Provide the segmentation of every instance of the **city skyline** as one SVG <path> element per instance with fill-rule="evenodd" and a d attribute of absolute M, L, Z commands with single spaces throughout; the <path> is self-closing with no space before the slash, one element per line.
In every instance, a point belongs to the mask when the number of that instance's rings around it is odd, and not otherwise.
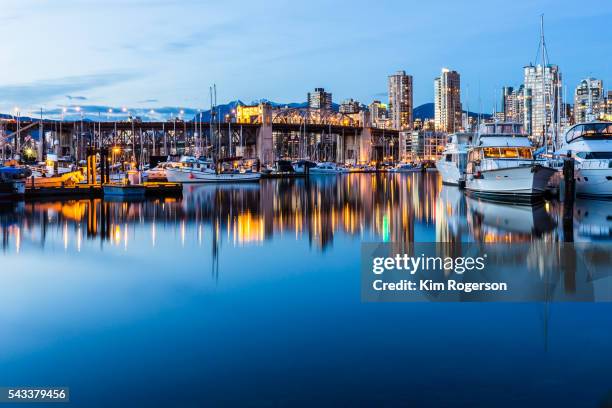
<path fill-rule="evenodd" d="M 325 13 L 324 1 L 288 7 L 288 3 L 273 1 L 266 12 L 254 4 L 237 2 L 240 13 L 229 13 L 220 6 L 193 2 L 131 0 L 127 1 L 87 2 L 77 0 L 59 0 L 54 2 L 8 1 L 4 8 L 0 30 L 12 41 L 5 43 L 3 79 L 0 83 L 0 111 L 7 112 L 18 105 L 24 113 L 55 109 L 62 106 L 119 106 L 148 108 L 177 107 L 208 109 L 208 85 L 217 83 L 220 103 L 241 100 L 247 103 L 263 98 L 281 103 L 303 102 L 306 91 L 321 87 L 333 92 L 336 102 L 352 98 L 368 106 L 373 100 L 388 101 L 387 76 L 402 69 L 414 78 L 414 107 L 434 101 L 431 83 L 442 67 L 448 66 L 461 73 L 463 109 L 486 112 L 498 109 L 500 91 L 504 85 L 521 84 L 523 67 L 535 62 L 539 32 L 539 14 L 544 12 L 550 61 L 562 69 L 568 96 L 581 80 L 589 76 L 602 79 L 605 85 L 612 83 L 612 65 L 603 58 L 592 58 L 585 64 L 584 55 L 601 53 L 607 44 L 599 23 L 612 15 L 612 5 L 603 1 L 586 10 L 581 6 L 555 7 L 555 2 L 498 4 L 482 3 L 478 15 L 479 24 L 468 24 L 476 15 L 461 4 L 445 2 L 447 12 L 432 15 L 428 5 L 396 3 L 394 7 L 362 8 L 359 2 L 343 9 L 343 14 Z M 397 8 L 419 16 L 409 25 L 403 23 Z M 355 32 L 354 41 L 346 41 L 346 30 Z M 31 25 L 42 29 L 27 29 Z"/>

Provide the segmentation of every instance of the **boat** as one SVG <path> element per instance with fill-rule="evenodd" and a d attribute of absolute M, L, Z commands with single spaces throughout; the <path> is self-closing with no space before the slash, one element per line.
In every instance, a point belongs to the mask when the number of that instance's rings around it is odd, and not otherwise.
<path fill-rule="evenodd" d="M 562 146 L 556 153 L 565 157 L 572 156 L 575 160 L 575 169 L 574 173 L 576 194 L 580 196 L 607 197 L 612 197 L 612 122 L 592 122 L 578 124 L 570 128 L 565 134 Z"/>
<path fill-rule="evenodd" d="M 522 132 L 522 125 L 514 123 L 488 123 L 481 126 L 472 147 L 468 151 L 468 162 L 466 168 L 466 176 L 465 187 L 468 193 L 486 198 L 521 200 L 530 201 L 541 198 L 546 192 L 549 180 L 555 173 L 555 169 L 535 160 L 533 154 L 535 149 L 527 136 Z"/>
<path fill-rule="evenodd" d="M 296 173 L 306 173 L 308 170 L 317 166 L 317 163 L 313 161 L 307 160 L 300 160 L 293 162 L 292 165 Z"/>
<path fill-rule="evenodd" d="M 447 143 L 444 150 L 441 155 L 440 159 L 436 162 L 436 166 L 441 176 L 443 184 L 452 185 L 462 185 L 465 181 L 465 173 L 467 165 L 468 147 L 471 145 L 474 133 L 455 133 L 448 136 Z"/>
<path fill-rule="evenodd" d="M 108 183 L 103 185 L 103 192 L 105 198 L 109 197 L 120 198 L 140 199 L 145 197 L 145 186 L 141 184 Z"/>
<path fill-rule="evenodd" d="M 216 164 L 212 160 L 206 159 L 200 159 L 196 161 L 183 161 L 181 167 L 166 168 L 166 174 L 168 182 L 194 183 L 217 182 L 252 182 L 259 181 L 261 177 L 261 173 L 257 171 L 253 171 L 252 166 L 245 164 L 245 160 L 240 157 L 232 157 L 218 160 Z"/>
<path fill-rule="evenodd" d="M 25 194 L 25 180 L 31 173 L 30 169 L 17 167 L 4 167 L 0 167 L 0 199 L 16 199 L 23 198 Z"/>
<path fill-rule="evenodd" d="M 405 173 L 418 172 L 422 171 L 422 168 L 420 164 L 412 163 L 398 163 L 396 166 L 388 170 L 389 172 L 400 173 Z"/>
<path fill-rule="evenodd" d="M 146 180 L 150 182 L 163 182 L 168 181 L 166 171 L 169 168 L 173 168 L 182 166 L 178 162 L 174 162 L 168 161 L 170 162 L 163 162 L 159 163 L 154 167 L 144 172 L 143 175 Z"/>
<path fill-rule="evenodd" d="M 40 188 L 61 187 L 74 185 L 83 181 L 85 176 L 79 171 L 70 171 L 72 172 L 63 173 L 58 175 L 52 176 L 48 176 L 46 173 L 40 174 L 33 172 L 27 183 L 27 186 L 33 188 Z"/>
<path fill-rule="evenodd" d="M 335 163 L 331 162 L 324 162 L 318 164 L 314 167 L 310 168 L 309 172 L 312 176 L 312 174 L 345 174 L 349 172 L 347 168 L 340 166 Z"/>

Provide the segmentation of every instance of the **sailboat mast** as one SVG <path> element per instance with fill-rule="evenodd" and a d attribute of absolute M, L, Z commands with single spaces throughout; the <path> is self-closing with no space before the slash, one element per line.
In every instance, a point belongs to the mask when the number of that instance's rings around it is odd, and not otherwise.
<path fill-rule="evenodd" d="M 547 99 L 546 76 L 546 69 L 548 65 L 545 39 L 544 30 L 544 16 L 542 13 L 541 18 L 541 26 L 540 47 L 542 54 L 542 68 L 541 75 L 542 97 L 543 130 L 543 137 L 545 152 L 548 152 L 548 130 L 547 107 Z M 551 110 L 551 121 L 553 115 Z"/>
<path fill-rule="evenodd" d="M 215 113 L 214 114 L 213 95 L 212 87 L 209 87 L 210 101 L 210 109 L 209 130 L 209 134 L 210 140 L 211 152 L 212 154 L 214 144 L 214 140 L 213 136 L 214 128 L 213 122 Z"/>

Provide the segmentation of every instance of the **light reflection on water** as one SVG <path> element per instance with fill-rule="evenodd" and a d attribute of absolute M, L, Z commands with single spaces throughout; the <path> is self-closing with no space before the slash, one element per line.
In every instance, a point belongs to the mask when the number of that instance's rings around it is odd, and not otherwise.
<path fill-rule="evenodd" d="M 193 185 L 185 187 L 185 198 L 137 202 L 109 202 L 101 200 L 75 200 L 60 202 L 35 202 L 3 207 L 1 215 L 2 248 L 6 251 L 21 251 L 25 243 L 29 252 L 46 248 L 57 249 L 59 242 L 66 251 L 79 251 L 85 246 L 94 248 L 93 242 L 98 242 L 97 250 L 128 249 L 133 246 L 146 246 L 169 251 L 173 247 L 185 247 L 186 241 L 202 243 L 205 237 L 212 237 L 213 246 L 223 242 L 233 246 L 256 245 L 264 247 L 266 242 L 277 239 L 303 241 L 310 247 L 320 251 L 333 247 L 334 240 L 388 241 L 400 243 L 413 242 L 454 242 L 461 241 L 510 242 L 537 240 L 563 240 L 563 234 L 559 227 L 560 206 L 552 201 L 536 207 L 512 206 L 467 198 L 455 187 L 443 186 L 435 173 L 422 175 L 352 175 L 348 177 L 320 177 L 309 180 L 264 180 L 260 184 L 242 185 Z M 589 239 L 589 234 L 596 234 L 599 239 L 610 239 L 611 220 L 606 202 L 580 200 L 576 206 L 575 235 Z M 159 240 L 168 235 L 179 235 L 177 239 L 160 248 Z M 588 224 L 598 215 L 603 223 Z"/>
<path fill-rule="evenodd" d="M 361 304 L 359 292 L 359 252 L 361 241 L 443 242 L 608 241 L 612 240 L 612 206 L 606 201 L 577 200 L 570 228 L 563 224 L 561 205 L 551 201 L 535 207 L 511 206 L 466 198 L 457 188 L 442 186 L 437 174 L 316 176 L 308 180 L 263 180 L 260 184 L 187 186 L 183 198 L 129 203 L 82 200 L 12 204 L 0 208 L 2 279 L 0 290 L 0 384 L 71 385 L 74 406 L 300 406 L 352 405 L 479 406 L 525 406 L 525 401 L 564 406 L 599 403 L 612 386 L 605 371 L 612 363 L 610 352 L 612 314 L 608 304 L 553 304 L 549 309 L 537 304 Z M 487 404 L 474 404 L 473 384 L 486 384 L 478 398 Z M 508 383 L 521 390 L 520 395 L 508 395 Z M 438 387 L 448 383 L 453 378 L 443 397 Z"/>

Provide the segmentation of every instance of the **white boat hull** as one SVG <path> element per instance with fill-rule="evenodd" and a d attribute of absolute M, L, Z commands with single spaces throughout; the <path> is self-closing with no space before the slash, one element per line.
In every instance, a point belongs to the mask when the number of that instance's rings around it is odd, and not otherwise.
<path fill-rule="evenodd" d="M 330 170 L 323 170 L 319 169 L 311 168 L 309 172 L 310 175 L 333 175 L 346 174 L 350 171 Z"/>
<path fill-rule="evenodd" d="M 166 169 L 166 176 L 169 182 L 192 183 L 239 182 L 252 182 L 259 181 L 261 177 L 261 173 L 252 172 L 242 173 L 220 173 L 218 174 L 213 171 L 204 171 L 192 169 Z"/>
<path fill-rule="evenodd" d="M 405 168 L 393 168 L 389 170 L 389 172 L 398 173 L 410 173 L 421 172 L 423 168 L 419 167 L 407 167 Z"/>
<path fill-rule="evenodd" d="M 466 175 L 466 190 L 477 195 L 488 196 L 503 196 L 518 197 L 523 196 L 527 197 L 543 195 L 546 191 L 549 179 L 555 173 L 554 169 L 537 165 L 525 166 L 511 167 L 482 171 L 479 177 L 472 174 Z"/>
<path fill-rule="evenodd" d="M 444 184 L 453 185 L 458 185 L 463 180 L 463 176 L 458 168 L 454 162 L 449 162 L 441 160 L 436 163 L 436 166 Z"/>
<path fill-rule="evenodd" d="M 598 168 L 586 169 L 577 167 L 575 171 L 576 189 L 576 194 L 586 196 L 612 197 L 612 168 Z"/>

